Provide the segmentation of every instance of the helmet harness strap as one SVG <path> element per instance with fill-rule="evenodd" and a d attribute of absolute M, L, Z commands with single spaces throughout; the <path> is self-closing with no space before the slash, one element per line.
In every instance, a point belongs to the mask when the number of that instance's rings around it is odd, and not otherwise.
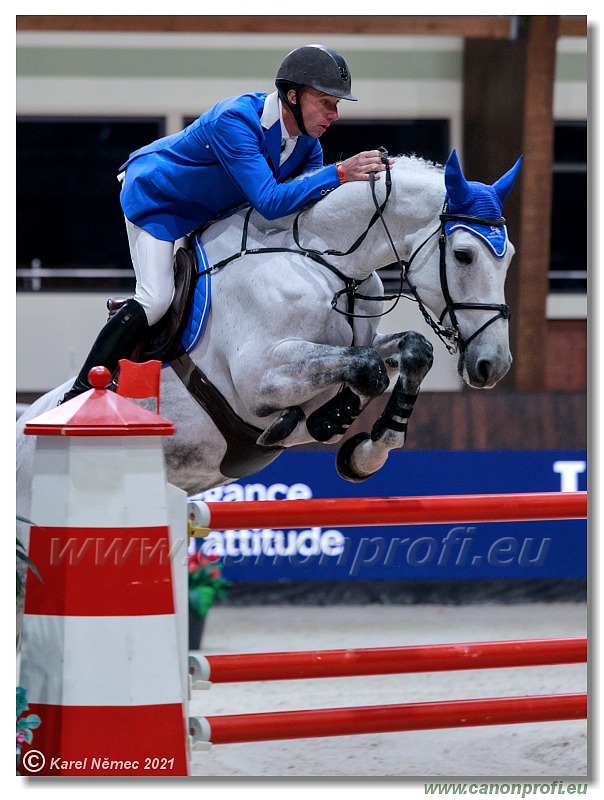
<path fill-rule="evenodd" d="M 287 94 L 282 87 L 278 87 L 278 93 L 281 100 L 292 113 L 302 135 L 308 135 L 304 123 L 301 104 L 301 91 L 303 87 L 301 85 L 291 84 L 290 86 L 295 92 L 296 99 L 295 103 L 291 102 L 287 96 Z"/>

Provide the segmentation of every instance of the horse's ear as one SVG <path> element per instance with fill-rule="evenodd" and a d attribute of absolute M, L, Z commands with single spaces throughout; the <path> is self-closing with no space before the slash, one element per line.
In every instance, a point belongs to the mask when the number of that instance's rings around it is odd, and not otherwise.
<path fill-rule="evenodd" d="M 502 204 L 514 185 L 516 179 L 523 161 L 523 156 L 521 156 L 513 167 L 493 184 L 493 188 Z"/>
<path fill-rule="evenodd" d="M 455 149 L 451 153 L 445 165 L 445 183 L 449 203 L 455 206 L 462 204 L 471 198 L 472 194 L 472 190 L 465 178 Z"/>

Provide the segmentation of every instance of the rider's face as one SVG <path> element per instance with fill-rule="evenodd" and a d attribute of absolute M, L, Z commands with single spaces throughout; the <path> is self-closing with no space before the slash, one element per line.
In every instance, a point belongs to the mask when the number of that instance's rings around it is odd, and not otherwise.
<path fill-rule="evenodd" d="M 332 123 L 338 119 L 338 108 L 339 98 L 334 97 L 306 86 L 301 92 L 300 100 L 302 113 L 305 127 L 308 135 L 315 138 L 319 138 L 327 129 Z"/>

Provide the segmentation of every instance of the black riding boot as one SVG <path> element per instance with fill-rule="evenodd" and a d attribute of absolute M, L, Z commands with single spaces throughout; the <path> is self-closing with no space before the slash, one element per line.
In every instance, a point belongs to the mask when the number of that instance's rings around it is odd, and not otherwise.
<path fill-rule="evenodd" d="M 119 359 L 131 357 L 135 347 L 143 338 L 149 327 L 144 309 L 136 300 L 130 298 L 115 315 L 109 319 L 98 335 L 84 364 L 72 387 L 64 396 L 59 404 L 66 402 L 91 388 L 88 379 L 88 373 L 93 367 L 100 366 L 107 367 L 112 374 L 117 367 Z"/>

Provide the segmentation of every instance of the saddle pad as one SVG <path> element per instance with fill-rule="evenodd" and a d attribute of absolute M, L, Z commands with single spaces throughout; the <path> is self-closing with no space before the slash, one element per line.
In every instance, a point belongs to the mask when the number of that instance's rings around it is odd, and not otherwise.
<path fill-rule="evenodd" d="M 211 289 L 210 274 L 207 270 L 210 266 L 200 237 L 197 233 L 193 238 L 190 243 L 194 251 L 197 265 L 198 278 L 192 300 L 190 314 L 185 328 L 181 337 L 181 344 L 187 353 L 195 348 L 203 335 L 209 313 L 211 300 Z"/>

